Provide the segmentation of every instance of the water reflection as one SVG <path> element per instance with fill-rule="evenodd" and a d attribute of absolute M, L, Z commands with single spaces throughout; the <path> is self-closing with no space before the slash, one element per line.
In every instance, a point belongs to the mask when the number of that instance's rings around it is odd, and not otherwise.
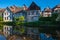
<path fill-rule="evenodd" d="M 0 35 L 0 40 L 6 40 L 6 37 L 2 35 Z"/>
<path fill-rule="evenodd" d="M 56 40 L 54 39 L 53 39 L 51 34 L 41 33 L 40 32 L 40 36 L 41 40 Z"/>
<path fill-rule="evenodd" d="M 3 28 L 3 33 L 6 37 L 12 34 L 12 26 L 4 25 Z"/>
<path fill-rule="evenodd" d="M 44 33 L 39 32 L 39 28 L 26 27 L 25 26 L 23 27 L 25 31 L 25 35 L 28 37 L 33 38 L 31 39 L 36 40 L 40 38 L 42 40 L 54 40 L 51 34 L 49 32 L 49 35 L 48 35 Z M 8 25 L 4 25 L 3 28 L 3 33 L 5 37 L 6 35 L 6 38 L 14 33 L 15 35 L 19 33 L 20 32 L 22 31 L 19 31 L 15 30 L 14 32 L 13 27 L 13 26 Z M 21 29 L 21 27 L 16 27 L 18 26 L 15 27 L 14 25 L 14 28 L 18 28 Z M 57 31 L 56 31 L 59 36 L 60 34 L 58 31 Z M 1 40 L 5 40 L 3 39 L 2 38 L 3 38 L 1 35 L 0 37 L 2 37 Z M 17 32 L 16 33 L 16 31 L 17 31 Z M 51 31 L 50 30 L 50 32 L 51 32 Z M 24 35 L 23 34 L 23 36 L 24 36 Z"/>

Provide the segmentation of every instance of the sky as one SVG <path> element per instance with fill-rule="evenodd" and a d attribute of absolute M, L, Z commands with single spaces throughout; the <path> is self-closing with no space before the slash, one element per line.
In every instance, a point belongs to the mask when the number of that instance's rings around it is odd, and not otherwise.
<path fill-rule="evenodd" d="M 14 5 L 22 7 L 24 3 L 28 8 L 32 2 L 33 1 L 43 10 L 45 8 L 49 6 L 51 8 L 52 8 L 57 5 L 60 4 L 60 0 L 0 0 L 0 8 L 4 8 Z"/>

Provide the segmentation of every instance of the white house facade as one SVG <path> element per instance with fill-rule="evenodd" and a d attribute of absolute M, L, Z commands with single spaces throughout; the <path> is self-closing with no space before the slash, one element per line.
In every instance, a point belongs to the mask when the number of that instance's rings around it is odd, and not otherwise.
<path fill-rule="evenodd" d="M 53 9 L 53 12 L 56 13 L 60 13 L 60 5 L 56 5 Z"/>
<path fill-rule="evenodd" d="M 38 21 L 39 20 L 40 12 L 40 7 L 38 6 L 33 2 L 32 3 L 28 9 L 27 14 L 27 22 L 31 22 Z"/>
<path fill-rule="evenodd" d="M 40 10 L 30 10 L 32 11 L 28 11 L 27 14 L 27 22 L 39 21 L 37 20 L 39 20 L 40 12 L 39 14 Z"/>
<path fill-rule="evenodd" d="M 56 5 L 53 9 L 53 13 L 57 13 L 58 14 L 58 18 L 57 16 L 56 21 L 60 21 L 60 4 L 58 5 Z"/>
<path fill-rule="evenodd" d="M 12 22 L 13 20 L 13 14 L 8 7 L 7 7 L 4 12 L 3 15 L 3 21 L 6 22 Z"/>
<path fill-rule="evenodd" d="M 46 7 L 42 13 L 43 17 L 51 17 L 52 15 L 52 11 L 48 6 L 47 9 Z"/>

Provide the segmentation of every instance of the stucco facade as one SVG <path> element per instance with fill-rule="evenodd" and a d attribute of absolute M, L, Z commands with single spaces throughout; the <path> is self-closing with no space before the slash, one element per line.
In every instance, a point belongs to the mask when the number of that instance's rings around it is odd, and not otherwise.
<path fill-rule="evenodd" d="M 7 7 L 3 14 L 3 21 L 6 22 L 12 22 L 13 20 L 13 14 L 8 7 Z"/>
<path fill-rule="evenodd" d="M 40 10 L 30 10 L 32 11 L 28 11 L 27 14 L 27 22 L 32 22 L 40 20 L 39 19 L 40 14 Z"/>
<path fill-rule="evenodd" d="M 44 18 L 45 17 L 51 17 L 52 15 L 52 9 L 48 7 L 47 8 L 46 7 L 42 13 Z"/>

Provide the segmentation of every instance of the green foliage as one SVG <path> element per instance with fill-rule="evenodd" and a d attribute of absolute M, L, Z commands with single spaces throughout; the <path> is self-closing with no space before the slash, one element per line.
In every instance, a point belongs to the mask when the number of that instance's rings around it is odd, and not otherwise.
<path fill-rule="evenodd" d="M 42 21 L 51 21 L 51 18 L 53 17 L 40 17 L 39 20 Z"/>
<path fill-rule="evenodd" d="M 25 19 L 24 16 L 20 16 L 19 18 L 13 18 L 17 21 L 14 22 L 16 26 L 22 26 L 23 24 Z"/>
<path fill-rule="evenodd" d="M 56 21 L 57 16 L 58 18 L 58 13 L 53 13 L 52 16 L 52 21 Z"/>
<path fill-rule="evenodd" d="M 25 20 L 24 16 L 20 16 L 22 17 L 19 17 L 19 21 L 22 22 Z"/>
<path fill-rule="evenodd" d="M 13 25 L 14 22 L 2 22 L 3 25 Z"/>
<path fill-rule="evenodd" d="M 14 23 L 16 24 L 14 25 L 18 26 L 22 25 L 22 23 L 18 21 Z"/>
<path fill-rule="evenodd" d="M 21 29 L 20 27 L 20 33 L 24 33 L 25 31 L 26 30 L 22 27 Z"/>
<path fill-rule="evenodd" d="M 0 21 L 4 20 L 3 19 L 0 15 Z"/>
<path fill-rule="evenodd" d="M 4 29 L 3 28 L 3 22 L 0 22 L 0 30 Z"/>
<path fill-rule="evenodd" d="M 38 22 L 34 22 L 24 23 L 24 26 L 31 27 L 46 27 L 44 26 L 48 27 L 52 27 L 53 25 L 53 27 L 57 26 L 55 27 L 59 26 L 60 22 L 54 21 L 36 21 Z"/>
<path fill-rule="evenodd" d="M 0 25 L 0 30 L 3 30 L 3 25 Z"/>
<path fill-rule="evenodd" d="M 21 34 L 23 34 L 25 31 L 24 27 L 22 27 L 18 26 L 13 29 Z"/>

